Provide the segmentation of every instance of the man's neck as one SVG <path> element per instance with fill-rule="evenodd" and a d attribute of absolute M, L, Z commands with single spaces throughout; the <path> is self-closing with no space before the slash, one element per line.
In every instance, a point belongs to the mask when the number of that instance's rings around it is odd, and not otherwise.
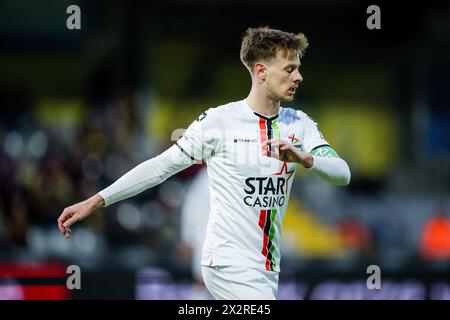
<path fill-rule="evenodd" d="M 280 106 L 280 101 L 269 99 L 265 93 L 252 87 L 251 91 L 246 99 L 247 103 L 253 111 L 263 115 L 269 116 L 274 116 L 278 114 Z"/>

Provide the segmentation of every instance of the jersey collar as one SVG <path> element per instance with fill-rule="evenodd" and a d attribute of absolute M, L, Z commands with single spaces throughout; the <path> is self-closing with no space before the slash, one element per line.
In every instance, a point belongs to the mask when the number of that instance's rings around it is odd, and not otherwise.
<path fill-rule="evenodd" d="M 252 110 L 250 106 L 248 104 L 246 100 L 247 99 L 243 99 L 242 101 L 244 106 L 244 108 L 248 114 L 255 115 L 266 120 L 273 120 L 277 118 L 278 118 L 279 114 L 272 116 L 269 117 L 269 116 L 262 114 L 256 112 Z M 280 109 L 281 111 L 281 106 Z"/>

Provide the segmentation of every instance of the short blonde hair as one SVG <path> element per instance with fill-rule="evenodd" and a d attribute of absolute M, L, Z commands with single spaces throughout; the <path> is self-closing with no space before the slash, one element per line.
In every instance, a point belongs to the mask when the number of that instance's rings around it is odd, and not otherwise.
<path fill-rule="evenodd" d="M 248 28 L 244 34 L 241 46 L 240 55 L 241 60 L 247 68 L 251 71 L 256 62 L 262 60 L 268 60 L 276 57 L 277 51 L 280 50 L 297 51 L 300 58 L 304 55 L 305 51 L 309 44 L 306 36 L 302 33 L 296 34 L 270 28 L 266 26 L 267 27 Z"/>

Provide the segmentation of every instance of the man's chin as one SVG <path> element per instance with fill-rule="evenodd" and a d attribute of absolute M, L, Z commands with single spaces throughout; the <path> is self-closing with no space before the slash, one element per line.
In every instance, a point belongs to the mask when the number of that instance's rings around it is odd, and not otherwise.
<path fill-rule="evenodd" d="M 294 95 L 290 95 L 283 97 L 284 98 L 280 100 L 283 102 L 292 102 L 294 99 Z"/>

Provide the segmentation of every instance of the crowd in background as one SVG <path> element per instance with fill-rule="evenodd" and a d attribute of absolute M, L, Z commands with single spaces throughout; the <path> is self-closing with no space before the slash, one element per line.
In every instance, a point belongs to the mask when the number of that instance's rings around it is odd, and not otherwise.
<path fill-rule="evenodd" d="M 176 175 L 161 185 L 130 199 L 101 210 L 75 228 L 73 239 L 67 240 L 59 234 L 55 221 L 67 205 L 85 199 L 111 183 L 138 163 L 156 155 L 171 143 L 168 139 L 165 145 L 156 148 L 140 125 L 138 110 L 135 97 L 130 93 L 78 111 L 79 115 L 70 112 L 64 123 L 52 128 L 45 125 L 45 113 L 35 112 L 34 105 L 19 114 L 14 113 L 2 120 L 0 135 L 1 144 L 0 259 L 5 260 L 61 259 L 75 262 L 93 269 L 110 268 L 134 269 L 151 265 L 158 265 L 177 272 L 188 272 L 190 265 L 189 254 L 180 254 L 181 232 L 181 209 L 191 182 L 201 166 L 196 165 Z M 379 261 L 394 270 L 407 266 L 408 259 L 435 259 L 448 261 L 449 255 L 448 199 L 432 194 L 391 194 L 382 189 L 375 193 L 349 190 L 327 185 L 315 177 L 299 170 L 283 229 L 282 249 L 286 252 L 283 260 L 291 268 L 301 268 L 305 261 L 314 260 L 352 264 L 361 260 Z M 199 207 L 210 199 L 198 195 Z M 9 101 L 21 100 L 19 96 L 13 97 Z M 76 121 L 72 128 L 65 125 Z"/>
<path fill-rule="evenodd" d="M 321 3 L 290 1 L 260 2 L 260 17 L 249 18 L 250 1 L 239 6 L 224 5 L 220 0 L 209 8 L 200 1 L 182 5 L 175 0 L 158 5 L 120 1 L 114 1 L 103 8 L 100 3 L 79 1 L 83 18 L 82 31 L 67 31 L 59 12 L 65 13 L 65 2 L 44 1 L 38 5 L 13 5 L 7 1 L 0 5 L 0 41 L 0 85 L 0 262 L 15 261 L 33 262 L 54 259 L 76 264 L 92 270 L 115 269 L 134 270 L 155 265 L 175 273 L 190 273 L 191 255 L 182 243 L 181 209 L 191 182 L 201 167 L 196 165 L 176 175 L 160 185 L 128 200 L 100 210 L 74 228 L 72 238 L 68 241 L 58 232 L 56 220 L 66 206 L 85 199 L 110 184 L 137 164 L 158 154 L 173 143 L 171 131 L 187 126 L 204 110 L 223 103 L 244 98 L 251 80 L 239 60 L 240 35 L 251 25 L 265 25 L 308 34 L 311 45 L 301 64 L 304 80 L 292 107 L 301 108 L 318 121 L 324 136 L 349 163 L 353 180 L 348 188 L 330 186 L 303 170 L 298 170 L 283 228 L 282 248 L 283 254 L 282 267 L 293 271 L 317 268 L 340 270 L 374 262 L 389 270 L 400 271 L 430 260 L 449 263 L 450 176 L 449 103 L 450 82 L 447 10 L 434 7 L 423 9 L 410 6 L 405 16 L 415 24 L 395 29 L 388 6 L 383 7 L 383 29 L 370 33 L 357 15 L 365 15 L 365 8 L 347 7 L 336 2 L 325 8 Z M 289 4 L 297 10 L 285 10 Z M 198 196 L 201 203 L 208 199 Z"/>

